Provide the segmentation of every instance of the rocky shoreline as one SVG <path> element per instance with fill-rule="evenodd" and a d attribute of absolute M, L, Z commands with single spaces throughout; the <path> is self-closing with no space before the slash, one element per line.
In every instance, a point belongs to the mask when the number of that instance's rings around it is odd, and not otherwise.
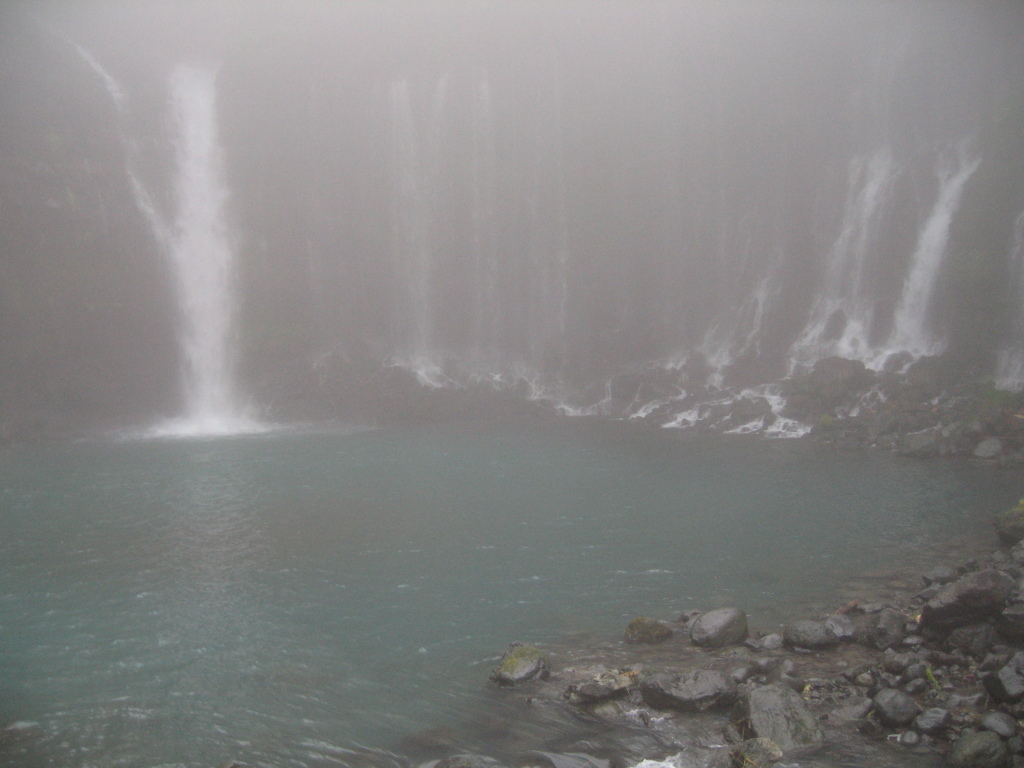
<path fill-rule="evenodd" d="M 713 768 L 774 766 L 968 766 L 978 768 L 1024 766 L 1024 582 L 1024 504 L 997 519 L 1003 546 L 945 561 L 916 576 L 905 571 L 890 574 L 876 591 L 838 598 L 845 602 L 829 614 L 790 622 L 780 631 L 750 628 L 742 608 L 728 607 L 683 615 L 671 621 L 639 616 L 626 627 L 621 640 L 578 648 L 558 649 L 513 643 L 498 662 L 488 683 L 492 706 L 486 725 L 441 727 L 403 739 L 387 763 L 426 768 L 487 768 L 537 766 L 541 768 Z"/>

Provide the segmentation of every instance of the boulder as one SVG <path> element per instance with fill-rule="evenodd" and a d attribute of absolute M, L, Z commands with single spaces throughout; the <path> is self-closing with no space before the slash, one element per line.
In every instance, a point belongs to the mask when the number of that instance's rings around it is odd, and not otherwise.
<path fill-rule="evenodd" d="M 998 513 L 992 522 L 1000 539 L 1006 546 L 1013 546 L 1024 539 L 1024 498 L 1012 509 Z"/>
<path fill-rule="evenodd" d="M 436 768 L 502 768 L 502 764 L 492 758 L 474 754 L 457 754 L 442 759 L 436 764 Z"/>
<path fill-rule="evenodd" d="M 690 630 L 690 640 L 695 645 L 712 649 L 741 643 L 747 638 L 747 619 L 745 613 L 737 608 L 720 608 L 703 613 L 692 623 Z"/>
<path fill-rule="evenodd" d="M 690 673 L 664 673 L 655 675 L 641 683 L 640 690 L 644 700 L 650 706 L 657 709 L 668 709 L 686 712 L 698 712 L 730 705 L 735 699 L 737 687 L 732 681 L 720 672 L 712 670 L 698 670 Z"/>
<path fill-rule="evenodd" d="M 776 683 L 750 690 L 740 695 L 730 720 L 743 738 L 768 738 L 784 750 L 822 743 L 824 737 L 818 723 L 799 694 L 783 684 Z"/>
<path fill-rule="evenodd" d="M 982 731 L 977 733 L 967 734 L 953 744 L 947 758 L 949 763 L 957 768 L 1002 768 L 1008 764 L 1008 751 L 1004 743 L 995 733 L 988 731 Z"/>
<path fill-rule="evenodd" d="M 984 460 L 993 459 L 1000 455 L 1003 451 L 1003 441 L 995 437 L 989 437 L 981 440 L 974 449 L 972 454 L 975 458 Z"/>
<path fill-rule="evenodd" d="M 840 640 L 835 633 L 825 622 L 809 620 L 801 620 L 784 627 L 783 637 L 787 645 L 812 649 L 823 648 L 836 645 Z"/>
<path fill-rule="evenodd" d="M 729 751 L 730 765 L 734 768 L 769 768 L 781 760 L 784 755 L 783 750 L 769 738 L 754 738 L 742 742 L 733 746 Z"/>
<path fill-rule="evenodd" d="M 939 454 L 939 444 L 942 436 L 940 427 L 936 426 L 912 432 L 908 432 L 900 437 L 898 447 L 900 453 L 907 456 L 933 456 Z"/>
<path fill-rule="evenodd" d="M 622 697 L 628 694 L 631 687 L 635 685 L 637 673 L 633 672 L 626 672 L 613 669 L 599 671 L 589 679 L 571 686 L 565 692 L 565 697 L 572 703 L 585 705 Z"/>
<path fill-rule="evenodd" d="M 935 707 L 925 710 L 915 717 L 913 724 L 914 729 L 922 733 L 930 735 L 935 735 L 939 733 L 951 723 L 952 718 L 950 712 L 944 708 Z"/>
<path fill-rule="evenodd" d="M 1010 641 L 1019 643 L 1024 641 L 1024 603 L 1014 603 L 1003 610 L 996 619 L 996 629 L 1001 636 Z"/>
<path fill-rule="evenodd" d="M 905 619 L 902 614 L 891 608 L 884 608 L 873 616 L 867 634 L 867 644 L 881 650 L 894 648 L 900 645 L 905 635 Z"/>
<path fill-rule="evenodd" d="M 501 686 L 512 686 L 522 684 L 535 679 L 543 679 L 549 676 L 549 662 L 545 653 L 535 646 L 521 643 L 512 643 L 502 657 L 490 676 L 491 680 Z"/>
<path fill-rule="evenodd" d="M 635 644 L 654 644 L 666 641 L 674 635 L 671 628 L 659 621 L 646 617 L 636 617 L 628 624 L 624 634 L 624 642 Z"/>
<path fill-rule="evenodd" d="M 921 712 L 920 708 L 910 696 L 899 690 L 888 688 L 883 688 L 873 698 L 873 708 L 880 721 L 889 727 L 898 728 L 910 725 Z"/>
<path fill-rule="evenodd" d="M 992 711 L 985 714 L 981 720 L 981 725 L 983 729 L 994 732 L 1003 739 L 1011 739 L 1019 733 L 1019 727 L 1016 719 L 1007 713 L 999 711 Z"/>
<path fill-rule="evenodd" d="M 986 689 L 992 697 L 1001 702 L 1016 702 L 1024 697 L 1024 652 L 1018 652 L 1004 665 L 997 670 L 984 676 L 982 681 Z"/>
<path fill-rule="evenodd" d="M 922 628 L 946 630 L 983 620 L 1000 612 L 1014 590 L 1014 580 L 1008 575 L 993 568 L 970 573 L 944 586 L 939 593 L 925 604 L 921 613 L 920 624 Z"/>

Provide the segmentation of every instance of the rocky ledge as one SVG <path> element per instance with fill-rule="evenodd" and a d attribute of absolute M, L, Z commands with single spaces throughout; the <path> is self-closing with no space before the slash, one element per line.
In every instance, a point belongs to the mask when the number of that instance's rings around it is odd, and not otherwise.
<path fill-rule="evenodd" d="M 851 599 L 830 614 L 793 621 L 778 631 L 751 631 L 742 608 L 725 607 L 686 614 L 669 621 L 640 616 L 628 624 L 620 641 L 559 650 L 513 643 L 494 670 L 486 728 L 477 723 L 474 729 L 442 728 L 404 740 L 399 762 L 422 768 L 495 768 L 502 766 L 557 768 L 615 768 L 622 766 L 697 768 L 754 768 L 781 763 L 803 767 L 840 765 L 1001 767 L 1024 766 L 1024 581 L 1024 504 L 997 520 L 1003 547 L 957 562 L 938 565 L 913 580 L 902 575 L 883 592 Z M 526 671 L 513 681 L 507 673 L 513 667 Z"/>

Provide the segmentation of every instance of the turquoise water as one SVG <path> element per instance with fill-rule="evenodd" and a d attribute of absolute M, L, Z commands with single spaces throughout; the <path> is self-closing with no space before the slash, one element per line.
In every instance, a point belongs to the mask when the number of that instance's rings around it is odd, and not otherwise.
<path fill-rule="evenodd" d="M 310 766 L 337 747 L 392 747 L 406 734 L 465 717 L 480 706 L 492 660 L 512 639 L 558 644 L 583 632 L 614 639 L 637 613 L 670 619 L 684 609 L 737 603 L 761 629 L 835 600 L 841 584 L 866 569 L 891 566 L 936 543 L 976 535 L 989 542 L 988 516 L 1021 496 L 1019 474 L 972 466 L 911 461 L 879 453 L 835 453 L 805 442 L 689 437 L 610 424 L 521 422 L 513 424 L 426 425 L 388 430 L 291 431 L 216 440 L 98 440 L 0 453 L 0 717 L 39 724 L 26 742 L 7 754 L 17 765 L 215 765 L 231 757 L 249 765 Z"/>

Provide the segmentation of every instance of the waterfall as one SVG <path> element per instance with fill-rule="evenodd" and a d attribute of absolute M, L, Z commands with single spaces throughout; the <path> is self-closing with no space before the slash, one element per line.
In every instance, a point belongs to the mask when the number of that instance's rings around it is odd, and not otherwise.
<path fill-rule="evenodd" d="M 180 313 L 180 341 L 183 357 L 184 414 L 156 431 L 165 434 L 220 434 L 251 430 L 252 425 L 239 401 L 234 379 L 235 318 L 234 275 L 234 243 L 226 218 L 227 189 L 217 125 L 216 104 L 216 66 L 180 65 L 170 78 L 172 111 L 175 131 L 175 194 L 176 216 L 170 239 L 169 256 L 176 275 Z"/>
<path fill-rule="evenodd" d="M 434 267 L 434 231 L 439 192 L 438 185 L 441 122 L 446 90 L 446 79 L 441 77 L 436 84 L 429 125 L 421 138 L 415 117 L 409 85 L 406 81 L 393 81 L 390 88 L 393 203 L 392 223 L 394 255 L 399 282 L 406 288 L 397 330 L 398 363 L 414 371 L 421 383 L 431 386 L 443 386 L 444 378 L 435 357 L 437 352 L 434 335 L 433 271 Z"/>
<path fill-rule="evenodd" d="M 474 363 L 479 370 L 493 369 L 500 351 L 502 315 L 498 292 L 498 235 L 497 228 L 498 212 L 497 189 L 498 175 L 490 87 L 487 77 L 484 72 L 478 81 L 473 102 L 472 125 L 472 213 L 473 261 Z"/>
<path fill-rule="evenodd" d="M 224 212 L 228 194 L 223 170 L 216 114 L 216 67 L 179 65 L 170 77 L 172 115 L 175 132 L 175 221 L 169 225 L 157 207 L 140 174 L 138 145 L 125 129 L 128 99 L 122 86 L 87 50 L 72 42 L 79 55 L 100 78 L 116 109 L 125 153 L 125 169 L 136 206 L 145 218 L 160 250 L 169 260 L 175 273 L 180 318 L 179 341 L 182 357 L 183 414 L 153 428 L 151 435 L 211 435 L 258 431 L 264 428 L 247 417 L 234 383 L 234 247 Z"/>
<path fill-rule="evenodd" d="M 1015 218 L 1009 251 L 1010 255 L 1009 263 L 1010 269 L 1009 284 L 1012 297 L 1011 311 L 1013 312 L 1012 333 L 1012 341 L 1002 347 L 998 354 L 995 382 L 1000 388 L 1017 389 L 1024 383 L 1024 320 L 1024 209 Z"/>
<path fill-rule="evenodd" d="M 946 154 L 940 154 L 936 171 L 939 187 L 935 204 L 920 232 L 895 313 L 892 333 L 886 345 L 886 352 L 908 351 L 916 356 L 940 353 L 945 343 L 933 337 L 928 326 L 928 312 L 945 252 L 949 233 L 950 224 L 967 181 L 980 164 L 980 158 L 970 158 L 965 144 L 960 143 L 953 158 Z"/>
<path fill-rule="evenodd" d="M 892 187 L 897 174 L 890 148 L 884 147 L 868 157 L 860 156 L 851 159 L 848 165 L 848 186 L 840 233 L 828 254 L 825 277 L 810 311 L 809 319 L 803 331 L 790 350 L 790 372 L 797 367 L 809 365 L 821 358 L 834 355 L 867 361 L 872 355 L 869 343 L 873 314 L 872 286 L 868 280 L 869 267 L 877 252 L 877 233 L 888 204 Z"/>

